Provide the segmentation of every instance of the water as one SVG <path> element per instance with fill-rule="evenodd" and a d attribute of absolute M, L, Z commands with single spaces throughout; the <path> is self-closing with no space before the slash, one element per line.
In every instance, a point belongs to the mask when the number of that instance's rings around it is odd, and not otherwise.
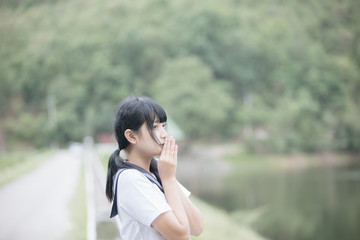
<path fill-rule="evenodd" d="M 223 179 L 222 189 L 216 191 L 200 190 L 197 193 L 200 197 L 228 211 L 238 220 L 243 223 L 248 224 L 264 236 L 275 240 L 336 240 L 340 239 L 353 240 L 360 240 L 360 164 L 338 167 L 320 167 L 297 171 L 261 171 L 248 174 L 233 172 Z"/>

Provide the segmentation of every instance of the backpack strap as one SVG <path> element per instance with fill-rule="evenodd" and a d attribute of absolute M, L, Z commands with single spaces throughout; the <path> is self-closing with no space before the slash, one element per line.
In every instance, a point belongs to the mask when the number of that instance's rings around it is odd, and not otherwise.
<path fill-rule="evenodd" d="M 130 163 L 126 163 L 130 165 L 130 167 L 128 168 L 123 168 L 119 169 L 114 178 L 114 182 L 113 186 L 114 186 L 113 190 L 114 196 L 110 218 L 111 218 L 117 215 L 118 214 L 117 201 L 117 191 L 118 179 L 120 175 L 124 170 L 131 169 L 135 169 L 139 171 L 151 182 L 157 185 L 162 192 L 164 192 L 164 190 L 162 186 L 157 179 L 154 178 L 154 176 L 144 169 L 136 165 Z M 159 174 L 154 174 L 157 175 Z"/>

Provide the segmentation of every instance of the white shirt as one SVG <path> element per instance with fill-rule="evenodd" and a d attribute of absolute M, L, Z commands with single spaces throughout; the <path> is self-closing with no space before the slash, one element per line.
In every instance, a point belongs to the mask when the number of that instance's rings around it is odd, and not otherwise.
<path fill-rule="evenodd" d="M 121 224 L 120 235 L 123 240 L 161 240 L 165 239 L 151 226 L 152 222 L 161 214 L 168 211 L 172 211 L 166 200 L 164 193 L 159 189 L 157 185 L 151 182 L 140 172 L 134 169 L 128 169 L 121 173 L 118 180 L 117 193 L 117 200 L 118 214 Z M 186 196 L 190 196 L 190 191 L 186 190 L 180 183 L 180 186 Z"/>

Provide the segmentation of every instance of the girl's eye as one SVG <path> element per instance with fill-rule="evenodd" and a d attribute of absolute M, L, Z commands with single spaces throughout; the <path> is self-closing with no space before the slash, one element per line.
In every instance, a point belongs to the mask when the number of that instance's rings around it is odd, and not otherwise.
<path fill-rule="evenodd" d="M 164 128 L 166 128 L 167 124 L 165 123 L 163 124 L 157 124 L 153 125 L 154 130 L 155 129 L 159 127 L 160 126 Z"/>

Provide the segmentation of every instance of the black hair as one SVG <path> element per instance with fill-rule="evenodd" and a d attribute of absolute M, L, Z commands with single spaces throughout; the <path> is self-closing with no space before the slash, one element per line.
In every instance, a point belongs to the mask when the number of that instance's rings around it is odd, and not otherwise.
<path fill-rule="evenodd" d="M 129 129 L 137 133 L 141 126 L 146 122 L 147 127 L 152 138 L 157 142 L 158 142 L 153 133 L 153 127 L 154 121 L 158 118 L 159 122 L 162 123 L 167 121 L 167 115 L 163 108 L 151 99 L 147 97 L 140 97 L 130 96 L 119 103 L 116 113 L 114 124 L 114 131 L 116 140 L 118 144 L 118 148 L 111 155 L 108 162 L 108 167 L 106 187 L 106 195 L 110 202 L 113 200 L 113 178 L 117 171 L 122 168 L 129 168 L 128 164 L 119 155 L 121 150 L 125 149 L 130 144 L 126 138 L 124 132 Z M 156 160 L 152 159 L 150 165 L 150 172 L 157 172 L 157 164 Z"/>

